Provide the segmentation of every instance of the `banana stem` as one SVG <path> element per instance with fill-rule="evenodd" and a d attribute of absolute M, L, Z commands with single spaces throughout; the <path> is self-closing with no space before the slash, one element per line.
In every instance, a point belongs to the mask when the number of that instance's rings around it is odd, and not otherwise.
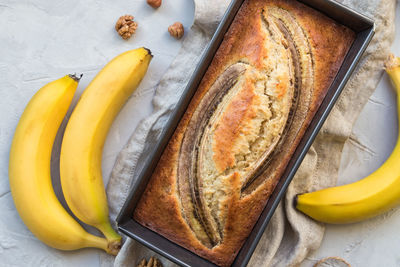
<path fill-rule="evenodd" d="M 109 222 L 106 222 L 106 223 L 96 226 L 103 234 L 106 238 L 108 243 L 107 246 L 107 251 L 109 254 L 116 255 L 120 249 L 121 247 L 121 241 L 122 237 L 115 231 Z"/>

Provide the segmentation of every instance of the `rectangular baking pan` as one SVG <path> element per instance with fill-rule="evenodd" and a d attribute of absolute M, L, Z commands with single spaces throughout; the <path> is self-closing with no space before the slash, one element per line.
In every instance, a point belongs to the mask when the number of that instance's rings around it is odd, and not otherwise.
<path fill-rule="evenodd" d="M 146 149 L 139 160 L 141 164 L 136 169 L 136 181 L 132 186 L 131 191 L 117 219 L 118 227 L 120 231 L 181 266 L 216 266 L 216 265 L 141 225 L 132 218 L 134 210 L 160 158 L 163 151 L 176 128 L 198 86 L 223 38 L 244 0 L 232 0 L 215 33 L 201 58 L 199 63 L 173 112 L 162 131 L 151 138 L 156 139 L 147 143 Z M 235 259 L 232 266 L 246 266 L 275 210 L 302 161 L 352 73 L 374 34 L 374 21 L 334 1 L 328 0 L 301 0 L 301 2 L 321 12 L 356 32 L 356 38 L 344 60 L 342 65 L 319 108 L 290 161 L 253 229 Z"/>

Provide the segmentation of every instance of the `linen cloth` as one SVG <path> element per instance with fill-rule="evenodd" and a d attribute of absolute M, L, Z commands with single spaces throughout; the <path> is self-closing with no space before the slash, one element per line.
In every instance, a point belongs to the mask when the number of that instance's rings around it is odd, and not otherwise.
<path fill-rule="evenodd" d="M 351 134 L 352 126 L 363 107 L 374 90 L 382 74 L 383 62 L 387 57 L 394 35 L 394 22 L 395 0 L 370 0 L 366 1 L 350 0 L 338 1 L 376 20 L 376 34 L 355 71 L 309 151 L 288 189 L 285 197 L 281 202 L 258 245 L 250 261 L 248 266 L 298 266 L 308 254 L 319 247 L 324 234 L 324 225 L 314 221 L 295 210 L 292 205 L 293 197 L 297 194 L 335 185 L 340 162 L 341 152 L 346 141 Z M 113 169 L 107 189 L 111 219 L 115 219 L 127 196 L 131 187 L 142 167 L 142 163 L 157 140 L 166 122 L 171 114 L 201 55 L 206 47 L 230 1 L 226 0 L 195 0 L 195 19 L 183 42 L 181 50 L 160 82 L 153 99 L 154 113 L 140 123 L 119 155 Z M 103 267 L 112 263 L 117 267 L 134 266 L 142 259 L 156 254 L 128 237 L 116 259 L 103 255 L 101 261 Z M 175 266 L 175 264 L 157 255 L 166 267 Z"/>

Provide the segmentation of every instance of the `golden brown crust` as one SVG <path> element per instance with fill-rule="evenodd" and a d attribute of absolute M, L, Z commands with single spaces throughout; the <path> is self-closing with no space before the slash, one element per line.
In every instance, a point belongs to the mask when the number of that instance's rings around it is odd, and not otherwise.
<path fill-rule="evenodd" d="M 321 14 L 295 1 L 283 0 L 249 0 L 245 1 L 226 35 L 187 110 L 163 154 L 145 191 L 134 213 L 134 220 L 201 256 L 221 266 L 229 266 L 232 262 L 252 229 L 300 140 L 325 95 L 354 39 L 354 33 Z M 208 222 L 210 229 L 193 230 L 200 219 L 187 213 L 192 207 L 183 207 L 180 198 L 190 201 L 190 188 L 183 183 L 178 183 L 178 163 L 184 138 L 193 117 L 202 100 L 213 85 L 228 67 L 240 61 L 252 66 L 257 70 L 266 67 L 263 60 L 269 56 L 269 50 L 262 44 L 265 40 L 264 23 L 261 17 L 264 11 L 274 6 L 290 13 L 303 30 L 312 52 L 313 76 L 312 92 L 309 107 L 304 115 L 304 122 L 293 121 L 292 127 L 298 127 L 298 131 L 294 132 L 289 130 L 287 136 L 290 146 L 283 145 L 273 156 L 278 159 L 269 162 L 273 171 L 267 169 L 245 190 L 239 173 L 235 171 L 229 174 L 224 185 L 230 190 L 218 204 L 225 207 L 224 219 L 217 222 L 218 227 L 212 222 Z M 234 142 L 242 132 L 246 133 L 246 129 L 240 128 L 242 124 L 254 119 L 256 111 L 251 108 L 260 100 L 255 95 L 253 86 L 246 80 L 242 89 L 238 94 L 237 101 L 232 101 L 224 111 L 220 126 L 214 133 L 215 142 L 213 144 L 215 166 L 220 171 L 232 167 L 235 163 L 232 153 Z M 279 82 L 275 85 L 279 98 L 290 93 L 290 84 L 286 76 L 279 77 Z M 218 233 L 217 228 L 221 226 L 223 230 Z"/>

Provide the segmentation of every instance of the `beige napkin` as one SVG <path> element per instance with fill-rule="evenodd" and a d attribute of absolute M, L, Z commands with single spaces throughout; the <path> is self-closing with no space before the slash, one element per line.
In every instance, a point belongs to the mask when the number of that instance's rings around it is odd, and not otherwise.
<path fill-rule="evenodd" d="M 287 192 L 285 199 L 281 202 L 257 247 L 248 266 L 298 266 L 308 254 L 319 247 L 324 233 L 324 226 L 306 217 L 295 210 L 291 204 L 295 194 L 301 193 L 335 185 L 343 146 L 351 132 L 352 126 L 365 103 L 374 90 L 382 74 L 382 68 L 383 62 L 387 55 L 394 36 L 394 22 L 395 0 L 345 0 L 340 2 L 374 19 L 376 23 L 376 33 L 360 64 L 345 89 L 299 169 Z M 194 23 L 184 40 L 180 52 L 165 75 L 160 82 L 153 100 L 154 112 L 150 117 L 142 121 L 132 135 L 128 143 L 120 153 L 114 167 L 107 189 L 112 220 L 117 215 L 129 192 L 130 186 L 135 179 L 142 167 L 143 160 L 157 139 L 165 123 L 172 111 L 198 61 L 201 54 L 209 41 L 229 2 L 228 0 L 195 0 L 195 18 Z M 148 258 L 156 254 L 135 241 L 127 239 L 114 262 L 114 266 L 135 266 L 143 257 Z M 103 255 L 101 261 L 104 266 L 112 263 L 112 259 Z M 166 267 L 176 265 L 158 255 Z"/>

